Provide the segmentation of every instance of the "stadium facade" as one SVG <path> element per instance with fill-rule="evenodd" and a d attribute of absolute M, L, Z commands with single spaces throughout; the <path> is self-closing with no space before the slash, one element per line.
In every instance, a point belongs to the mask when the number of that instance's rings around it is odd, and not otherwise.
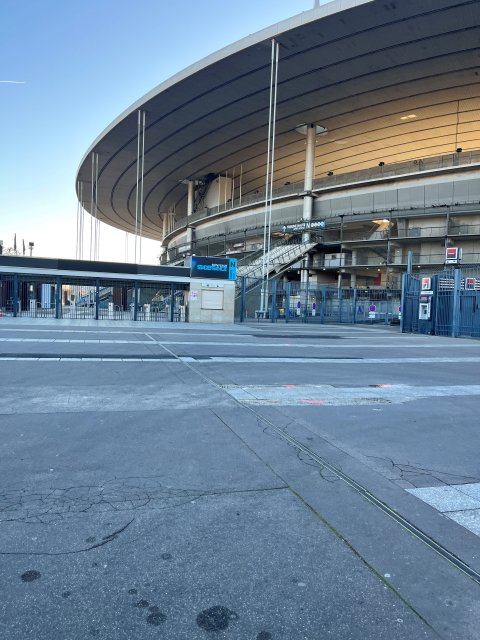
<path fill-rule="evenodd" d="M 136 261 L 141 262 L 141 237 L 159 240 L 162 247 L 161 264 L 180 264 L 188 255 L 238 257 L 240 274 L 261 277 L 266 273 L 290 281 L 361 288 L 397 288 L 410 260 L 414 269 L 441 269 L 445 263 L 447 250 L 464 264 L 480 264 L 480 3 L 476 0 L 334 0 L 247 37 L 202 60 L 158 86 L 119 116 L 93 143 L 80 163 L 76 183 L 79 206 L 100 221 L 137 235 Z"/>

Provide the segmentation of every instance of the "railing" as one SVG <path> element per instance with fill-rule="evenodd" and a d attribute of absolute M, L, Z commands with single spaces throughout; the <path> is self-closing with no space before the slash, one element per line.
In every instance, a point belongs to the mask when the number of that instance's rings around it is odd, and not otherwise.
<path fill-rule="evenodd" d="M 268 273 L 277 267 L 289 264 L 297 259 L 301 258 L 303 254 L 316 244 L 313 242 L 302 242 L 291 245 L 289 244 L 276 246 L 270 252 L 265 255 L 265 264 L 263 253 L 254 261 L 249 264 L 244 265 L 238 269 L 238 275 L 250 276 L 257 277 L 261 277 L 265 265 L 266 270 Z"/>
<path fill-rule="evenodd" d="M 465 235 L 480 235 L 480 224 L 460 224 L 450 221 L 451 223 L 438 226 L 428 227 L 413 226 L 407 229 L 391 229 L 390 232 L 386 231 L 375 232 L 375 234 L 356 232 L 343 231 L 342 238 L 342 242 L 349 242 L 382 241 L 384 244 L 387 240 L 443 237 L 447 236 L 451 237 Z M 325 238 L 326 242 L 336 240 L 340 241 L 340 230 L 335 230 L 334 238 Z M 414 219 L 410 223 L 415 224 Z"/>
<path fill-rule="evenodd" d="M 342 265 L 336 264 L 328 265 L 326 259 L 324 265 L 319 261 L 315 261 L 312 266 L 317 268 L 330 266 L 339 268 L 344 266 L 359 267 L 376 267 L 384 269 L 387 267 L 404 267 L 408 261 L 407 255 L 398 256 L 388 260 L 379 256 L 357 254 L 357 256 L 351 258 L 347 257 Z M 412 266 L 442 265 L 445 264 L 445 252 L 431 254 L 426 254 L 412 253 Z M 464 251 L 461 260 L 461 264 L 480 264 L 480 253 L 468 252 Z"/>
<path fill-rule="evenodd" d="M 379 166 L 357 171 L 342 173 L 315 179 L 313 183 L 313 190 L 316 191 L 330 187 L 334 187 L 409 174 L 421 173 L 428 171 L 480 164 L 480 150 L 449 154 L 388 165 Z M 217 214 L 222 213 L 252 204 L 260 204 L 265 201 L 265 194 L 259 191 L 228 201 L 222 205 L 196 212 L 188 217 L 184 217 L 176 221 L 174 225 L 174 231 L 182 228 L 191 223 Z M 289 183 L 273 189 L 273 199 L 278 199 L 287 196 L 304 193 L 304 181 Z"/>
<path fill-rule="evenodd" d="M 448 154 L 388 165 L 379 166 L 357 171 L 319 178 L 315 180 L 313 185 L 315 189 L 322 187 L 337 186 L 352 183 L 388 177 L 393 177 L 413 173 L 421 173 L 427 171 L 450 168 L 460 166 L 465 166 L 480 163 L 480 150 L 474 150 L 465 152 Z"/>

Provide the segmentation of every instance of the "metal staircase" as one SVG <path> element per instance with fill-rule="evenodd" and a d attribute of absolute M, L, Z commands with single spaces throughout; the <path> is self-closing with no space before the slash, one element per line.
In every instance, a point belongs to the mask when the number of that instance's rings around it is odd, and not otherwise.
<path fill-rule="evenodd" d="M 309 251 L 317 245 L 317 242 L 300 242 L 295 244 L 282 242 L 271 247 L 270 252 L 265 255 L 265 268 L 264 261 L 263 251 L 258 252 L 242 260 L 237 267 L 237 277 L 245 276 L 260 279 L 265 275 L 269 275 L 283 271 L 290 265 L 297 261 Z"/>

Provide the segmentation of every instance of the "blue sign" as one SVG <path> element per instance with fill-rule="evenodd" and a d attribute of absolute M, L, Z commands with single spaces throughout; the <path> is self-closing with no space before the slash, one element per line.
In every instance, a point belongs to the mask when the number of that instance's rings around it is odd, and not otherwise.
<path fill-rule="evenodd" d="M 233 258 L 230 258 L 229 261 L 228 280 L 236 280 L 237 278 L 237 259 Z"/>
<path fill-rule="evenodd" d="M 376 310 L 376 305 L 372 304 L 369 307 L 369 311 L 371 312 L 375 312 Z"/>
<path fill-rule="evenodd" d="M 217 257 L 192 256 L 189 258 L 190 274 L 191 277 L 200 278 L 231 280 L 236 280 L 236 272 L 237 260 L 225 258 Z"/>

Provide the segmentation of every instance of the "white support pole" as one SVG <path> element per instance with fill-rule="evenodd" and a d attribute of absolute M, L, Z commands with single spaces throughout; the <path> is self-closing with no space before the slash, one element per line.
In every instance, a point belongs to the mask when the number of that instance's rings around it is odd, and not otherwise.
<path fill-rule="evenodd" d="M 101 229 L 100 220 L 98 220 L 98 241 L 97 256 L 97 260 L 101 259 L 100 258 L 99 252 L 100 250 L 100 235 Z"/>
<path fill-rule="evenodd" d="M 83 182 L 80 182 L 80 238 L 80 242 L 79 259 L 83 259 L 84 232 L 84 212 L 83 189 Z"/>
<path fill-rule="evenodd" d="M 242 203 L 242 188 L 243 170 L 243 164 L 242 162 L 240 169 L 240 173 L 239 192 L 239 205 L 243 204 Z"/>
<path fill-rule="evenodd" d="M 137 129 L 137 151 L 136 174 L 136 189 L 135 212 L 135 240 L 134 255 L 134 259 L 135 265 L 137 262 L 137 252 L 138 230 L 138 208 L 139 186 L 140 155 L 140 136 L 141 116 L 141 112 L 142 111 L 138 110 Z"/>
<path fill-rule="evenodd" d="M 80 213 L 79 192 L 79 181 L 77 181 L 77 210 L 76 231 L 76 259 L 80 258 L 79 257 L 80 227 Z"/>
<path fill-rule="evenodd" d="M 265 195 L 264 229 L 263 240 L 262 274 L 261 300 L 260 307 L 262 312 L 266 311 L 265 300 L 265 288 L 266 262 L 267 258 L 266 254 L 267 244 L 267 231 L 268 211 L 269 189 L 270 165 L 271 143 L 272 115 L 273 93 L 274 70 L 275 52 L 275 39 L 272 39 L 271 44 L 271 63 L 270 86 L 269 109 L 268 131 L 267 152 L 266 174 Z"/>
<path fill-rule="evenodd" d="M 82 258 L 83 223 L 83 214 L 82 191 L 82 184 L 79 180 L 78 187 L 79 209 L 79 234 L 78 255 L 78 259 Z"/>
<path fill-rule="evenodd" d="M 94 260 L 98 260 L 99 252 L 99 231 L 98 208 L 98 152 L 95 155 L 95 175 L 94 198 L 94 206 L 95 228 L 94 256 Z"/>
<path fill-rule="evenodd" d="M 272 211 L 273 191 L 274 173 L 275 151 L 276 120 L 277 95 L 278 77 L 279 49 L 279 42 L 276 43 L 275 64 L 274 95 L 273 105 L 272 128 L 271 158 L 270 173 L 270 182 L 269 205 L 268 228 L 267 256 L 270 256 L 271 244 L 271 233 Z M 269 272 L 267 268 L 266 280 L 268 284 L 269 276 Z"/>
<path fill-rule="evenodd" d="M 91 160 L 91 190 L 90 223 L 90 245 L 89 256 L 90 262 L 92 259 L 92 251 L 93 231 L 93 227 L 94 211 L 93 213 L 94 205 L 94 158 L 95 154 L 92 151 Z"/>
<path fill-rule="evenodd" d="M 147 112 L 143 111 L 142 128 L 142 149 L 141 172 L 141 179 L 140 202 L 140 234 L 139 257 L 139 263 L 141 263 L 142 257 L 142 248 L 143 226 L 143 205 L 144 183 L 144 173 L 145 151 L 145 133 L 146 117 L 146 113 Z"/>

